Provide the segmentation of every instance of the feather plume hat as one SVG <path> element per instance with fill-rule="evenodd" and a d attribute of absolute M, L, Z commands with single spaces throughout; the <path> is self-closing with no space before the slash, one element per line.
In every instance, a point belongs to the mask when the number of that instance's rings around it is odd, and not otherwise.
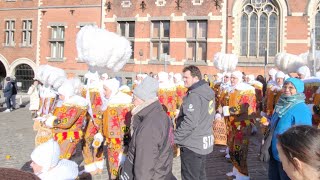
<path fill-rule="evenodd" d="M 213 60 L 214 66 L 218 69 L 223 72 L 231 72 L 235 70 L 237 66 L 238 62 L 238 57 L 236 55 L 232 54 L 227 54 L 219 52 L 215 54 Z"/>
<path fill-rule="evenodd" d="M 277 68 L 285 73 L 291 73 L 295 72 L 302 66 L 306 65 L 307 62 L 299 56 L 293 54 L 287 53 L 278 53 L 275 57 L 275 64 Z"/>
<path fill-rule="evenodd" d="M 127 39 L 112 32 L 110 32 L 105 29 L 101 29 L 96 26 L 86 26 L 81 29 L 77 35 L 76 41 L 76 45 L 78 54 L 78 59 L 83 61 L 89 65 L 89 71 L 93 73 L 99 69 L 103 68 L 107 68 L 109 70 L 116 72 L 122 69 L 125 64 L 127 63 L 131 56 L 132 52 L 131 44 Z"/>

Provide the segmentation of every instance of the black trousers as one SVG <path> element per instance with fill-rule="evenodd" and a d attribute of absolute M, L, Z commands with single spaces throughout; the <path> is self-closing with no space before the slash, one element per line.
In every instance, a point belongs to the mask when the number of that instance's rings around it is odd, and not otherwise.
<path fill-rule="evenodd" d="M 5 101 L 6 103 L 7 109 L 11 109 L 12 105 L 11 104 L 11 99 L 10 101 L 11 97 L 5 97 Z"/>
<path fill-rule="evenodd" d="M 181 152 L 181 174 L 182 180 L 205 180 L 207 179 L 206 174 L 206 155 L 204 155 L 198 154 L 192 151 L 187 148 L 183 147 L 180 148 Z"/>

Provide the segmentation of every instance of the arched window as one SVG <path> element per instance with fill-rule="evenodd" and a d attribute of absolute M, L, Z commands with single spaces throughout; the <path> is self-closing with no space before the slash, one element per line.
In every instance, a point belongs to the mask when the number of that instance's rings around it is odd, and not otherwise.
<path fill-rule="evenodd" d="M 270 0 L 247 0 L 243 7 L 241 17 L 240 40 L 240 50 L 241 56 L 252 57 L 263 57 L 267 48 L 268 51 L 268 56 L 275 56 L 279 49 L 279 11 L 274 1 Z"/>
<path fill-rule="evenodd" d="M 19 90 L 26 92 L 32 84 L 33 83 L 34 73 L 33 69 L 28 65 L 26 64 L 19 64 L 15 69 L 15 74 L 16 80 Z"/>
<path fill-rule="evenodd" d="M 316 49 L 319 50 L 320 50 L 320 5 L 318 5 L 318 6 L 315 18 L 315 39 Z"/>

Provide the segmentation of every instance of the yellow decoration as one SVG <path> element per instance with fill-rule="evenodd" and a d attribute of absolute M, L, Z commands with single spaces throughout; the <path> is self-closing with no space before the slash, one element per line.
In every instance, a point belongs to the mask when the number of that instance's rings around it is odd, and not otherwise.
<path fill-rule="evenodd" d="M 6 157 L 6 161 L 7 160 L 11 159 L 11 155 L 6 155 L 5 159 Z"/>

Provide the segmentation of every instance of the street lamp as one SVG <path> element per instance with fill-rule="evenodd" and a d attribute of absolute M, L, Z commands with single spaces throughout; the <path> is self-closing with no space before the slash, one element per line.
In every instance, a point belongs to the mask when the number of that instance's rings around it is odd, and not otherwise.
<path fill-rule="evenodd" d="M 140 71 L 140 75 L 141 73 L 141 65 L 142 61 L 143 51 L 142 49 L 139 50 L 140 60 L 140 66 L 139 64 Z"/>

